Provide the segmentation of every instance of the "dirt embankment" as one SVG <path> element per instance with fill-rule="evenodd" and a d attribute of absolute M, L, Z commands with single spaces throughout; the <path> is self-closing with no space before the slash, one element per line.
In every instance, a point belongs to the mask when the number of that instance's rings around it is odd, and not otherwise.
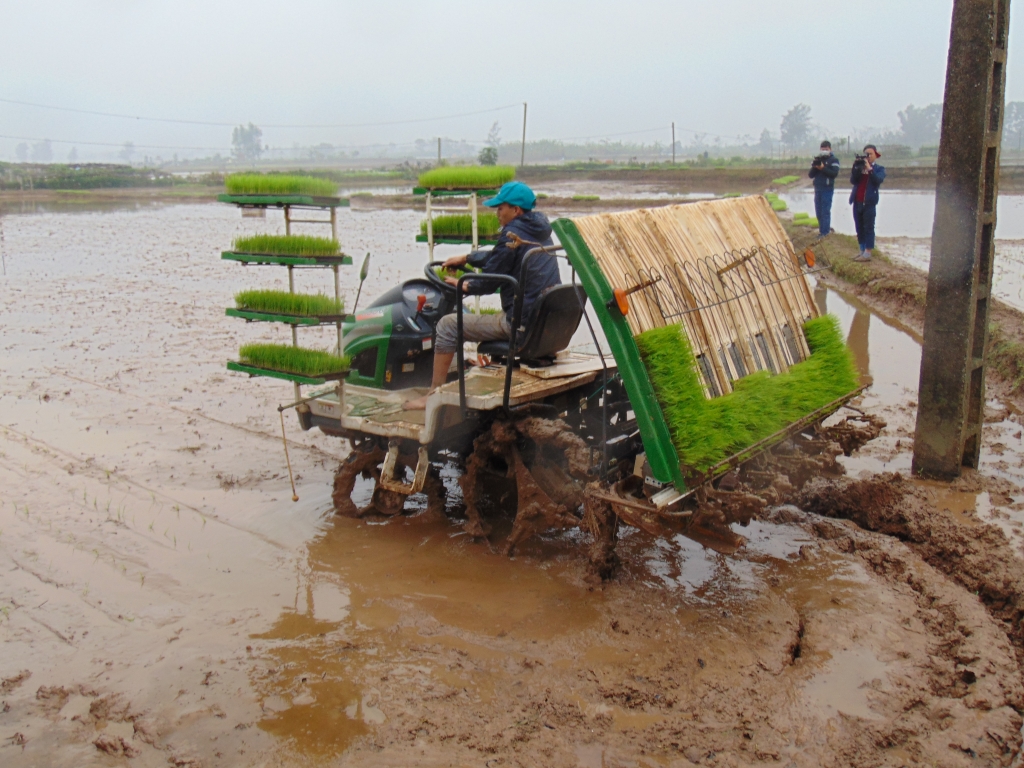
<path fill-rule="evenodd" d="M 855 237 L 834 233 L 816 247 L 817 251 L 826 257 L 833 269 L 818 274 L 818 278 L 824 285 L 855 296 L 881 315 L 895 318 L 920 339 L 924 329 L 924 312 L 927 294 L 927 274 L 912 266 L 891 261 L 883 252 L 876 251 L 876 258 L 866 263 L 853 261 L 859 250 Z M 992 299 L 989 311 L 988 371 L 987 386 L 990 395 L 1011 402 L 1020 409 L 1024 404 L 1024 314 L 996 299 Z M 793 244 L 801 251 L 813 237 L 805 228 L 793 227 L 786 222 Z"/>

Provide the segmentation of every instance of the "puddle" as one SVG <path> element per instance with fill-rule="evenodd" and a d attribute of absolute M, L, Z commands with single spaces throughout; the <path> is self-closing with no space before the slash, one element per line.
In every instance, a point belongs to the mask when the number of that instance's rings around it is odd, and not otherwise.
<path fill-rule="evenodd" d="M 833 717 L 839 713 L 867 719 L 881 719 L 880 715 L 870 708 L 869 690 L 886 690 L 888 665 L 878 660 L 870 650 L 863 648 L 855 648 L 833 651 L 825 668 L 813 676 L 804 687 L 804 692 L 811 703 L 816 704 L 827 717 Z"/>

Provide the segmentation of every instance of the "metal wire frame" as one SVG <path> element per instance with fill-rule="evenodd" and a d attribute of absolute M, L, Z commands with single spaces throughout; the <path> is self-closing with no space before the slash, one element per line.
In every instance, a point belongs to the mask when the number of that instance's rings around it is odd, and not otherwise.
<path fill-rule="evenodd" d="M 798 328 L 806 318 L 798 316 L 781 286 L 829 267 L 825 263 L 813 269 L 804 269 L 787 244 L 779 243 L 709 255 L 694 261 L 669 263 L 664 273 L 656 267 L 638 268 L 635 273 L 638 285 L 652 282 L 642 293 L 647 293 L 666 324 L 683 323 L 699 357 L 698 368 L 708 396 L 713 397 L 731 388 L 731 382 L 755 370 L 782 371 L 804 359 L 809 352 Z"/>

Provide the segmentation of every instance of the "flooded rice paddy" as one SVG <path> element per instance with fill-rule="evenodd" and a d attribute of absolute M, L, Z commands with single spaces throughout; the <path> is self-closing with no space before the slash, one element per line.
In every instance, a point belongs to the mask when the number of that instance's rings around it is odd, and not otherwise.
<path fill-rule="evenodd" d="M 285 340 L 286 330 L 225 318 L 224 308 L 243 287 L 286 287 L 285 271 L 225 263 L 218 256 L 235 235 L 284 228 L 279 215 L 243 219 L 234 208 L 214 204 L 14 213 L 2 217 L 5 275 L 0 280 L 0 720 L 0 761 L 5 765 L 331 765 L 547 765 L 590 766 L 794 765 L 1008 764 L 1019 738 L 1020 671 L 1006 635 L 977 600 L 892 539 L 844 528 L 831 539 L 795 508 L 739 530 L 750 540 L 738 556 L 723 557 L 685 538 L 658 540 L 628 528 L 622 533 L 622 575 L 602 588 L 587 581 L 579 534 L 542 537 L 508 560 L 463 533 L 458 521 L 415 515 L 382 523 L 336 518 L 329 501 L 333 471 L 346 452 L 340 441 L 287 424 L 300 501 L 292 503 L 275 406 L 291 399 L 289 384 L 228 373 L 223 367 L 244 340 Z M 883 435 L 845 463 L 851 476 L 909 469 L 920 346 L 906 330 L 821 287 L 818 302 L 840 317 L 863 374 L 874 382 L 861 404 L 890 423 Z M 339 232 L 346 252 L 374 254 L 362 301 L 421 271 L 426 247 L 415 243 L 420 213 L 347 210 L 340 212 Z M 954 491 L 935 485 L 936 508 L 969 526 L 995 521 L 1019 547 L 1024 498 L 990 486 Z M 1019 486 L 1024 474 L 1019 416 L 992 402 L 982 473 Z M 299 287 L 328 288 L 327 273 L 304 271 Z M 457 487 L 449 476 L 451 512 L 459 515 Z M 846 549 L 830 543 L 844 535 L 858 544 Z"/>

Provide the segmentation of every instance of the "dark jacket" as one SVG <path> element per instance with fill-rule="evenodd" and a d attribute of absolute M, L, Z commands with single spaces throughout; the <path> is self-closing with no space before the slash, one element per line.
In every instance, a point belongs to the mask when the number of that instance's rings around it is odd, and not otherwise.
<path fill-rule="evenodd" d="M 483 273 L 510 275 L 519 282 L 523 256 L 536 245 L 524 244 L 517 248 L 509 246 L 508 233 L 514 233 L 525 242 L 552 245 L 552 229 L 546 216 L 539 211 L 527 211 L 502 228 L 497 244 L 489 251 L 478 251 L 471 254 L 468 260 L 470 266 L 482 268 Z M 524 286 L 520 284 L 520 289 L 525 291 L 521 318 L 525 324 L 531 308 L 544 289 L 561 284 L 556 257 L 550 254 L 540 253 L 530 258 Z M 502 308 L 511 323 L 514 309 L 515 296 L 509 287 L 503 286 L 501 290 Z M 493 286 L 478 285 L 475 289 L 470 282 L 469 294 L 493 293 Z"/>
<path fill-rule="evenodd" d="M 868 177 L 864 203 L 868 205 L 876 205 L 879 201 L 879 188 L 885 178 L 886 174 L 885 168 L 881 165 L 875 162 Z M 855 163 L 851 175 L 851 183 L 853 186 L 849 200 L 850 205 L 855 203 L 857 190 L 862 174 L 861 175 L 862 166 Z"/>
<path fill-rule="evenodd" d="M 813 163 L 808 175 L 813 181 L 814 188 L 817 190 L 829 190 L 834 189 L 835 180 L 839 174 L 840 166 L 839 160 L 831 151 L 824 160 L 822 168 L 815 168 Z"/>

